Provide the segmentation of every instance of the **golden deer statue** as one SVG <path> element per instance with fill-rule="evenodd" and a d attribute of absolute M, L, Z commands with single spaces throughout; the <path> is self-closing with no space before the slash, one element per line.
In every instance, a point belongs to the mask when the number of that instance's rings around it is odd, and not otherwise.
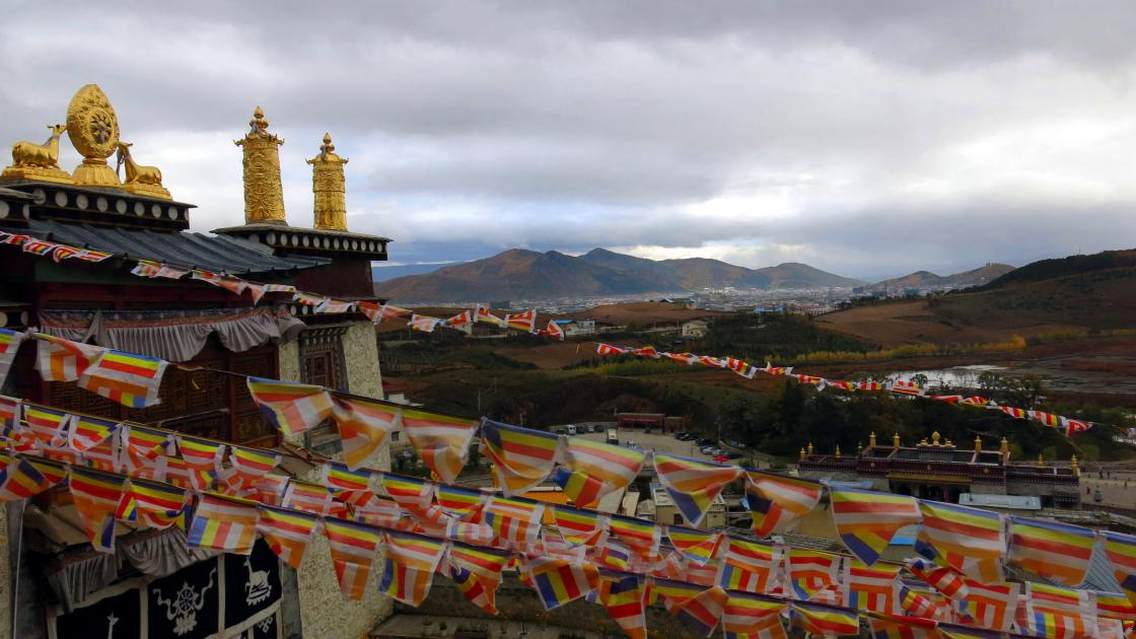
<path fill-rule="evenodd" d="M 13 167 L 58 168 L 59 152 L 59 140 L 63 132 L 67 131 L 67 126 L 63 124 L 48 125 L 48 128 L 53 132 L 46 142 L 42 145 L 27 141 L 20 141 L 12 146 Z"/>
<path fill-rule="evenodd" d="M 133 143 L 119 142 L 117 146 L 116 157 L 117 163 L 116 174 L 125 164 L 126 172 L 126 178 L 123 185 L 129 192 L 167 199 L 170 199 L 170 194 L 162 185 L 162 175 L 160 169 L 154 166 L 139 165 L 134 160 L 129 149 Z"/>

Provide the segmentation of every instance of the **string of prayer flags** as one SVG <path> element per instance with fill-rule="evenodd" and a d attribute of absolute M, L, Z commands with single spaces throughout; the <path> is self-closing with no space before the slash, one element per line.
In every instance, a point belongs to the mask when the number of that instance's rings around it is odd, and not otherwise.
<path fill-rule="evenodd" d="M 401 506 L 410 510 L 424 510 L 429 506 L 436 487 L 430 482 L 417 478 L 384 474 L 381 479 L 380 484 L 383 490 L 387 495 Z"/>
<path fill-rule="evenodd" d="M 104 350 L 101 355 L 87 366 L 76 382 L 79 387 L 131 408 L 143 408 L 160 404 L 159 390 L 168 362 L 160 358 L 111 350 Z"/>
<path fill-rule="evenodd" d="M 1104 550 L 1112 565 L 1115 578 L 1123 591 L 1132 603 L 1136 605 L 1136 535 L 1126 534 L 1110 531 L 1104 531 L 1102 535 L 1104 539 Z"/>
<path fill-rule="evenodd" d="M 1130 601 L 1125 594 L 1119 593 L 1096 592 L 1096 597 L 1097 611 L 1098 617 L 1106 617 L 1118 619 L 1126 621 L 1136 621 L 1136 604 Z"/>
<path fill-rule="evenodd" d="M 495 326 L 502 327 L 506 326 L 505 321 L 500 317 L 493 315 L 489 307 L 485 305 L 479 304 L 475 306 L 474 312 L 475 320 L 480 323 L 487 323 Z"/>
<path fill-rule="evenodd" d="M 326 486 L 291 480 L 285 491 L 282 503 L 282 507 L 300 510 L 322 516 L 329 514 L 332 504 L 332 493 Z"/>
<path fill-rule="evenodd" d="M 487 495 L 480 490 L 442 484 L 438 484 L 435 488 L 435 497 L 439 506 L 447 513 L 456 517 L 460 520 L 465 520 L 480 514 L 481 508 L 487 500 Z"/>
<path fill-rule="evenodd" d="M 245 382 L 251 397 L 271 424 L 286 435 L 298 435 L 318 425 L 330 417 L 333 409 L 331 395 L 321 386 L 293 383 L 250 376 Z"/>
<path fill-rule="evenodd" d="M 686 558 L 699 564 L 705 564 L 715 556 L 721 543 L 725 537 L 724 533 L 711 531 L 693 529 L 680 526 L 666 526 L 666 533 L 667 537 L 676 550 Z"/>
<path fill-rule="evenodd" d="M 359 600 L 363 598 L 368 578 L 378 549 L 384 538 L 383 531 L 363 524 L 327 517 L 323 522 L 324 535 L 327 539 L 341 593 L 349 600 Z"/>
<path fill-rule="evenodd" d="M 256 481 L 265 476 L 279 465 L 282 456 L 268 451 L 248 448 L 234 445 L 229 445 L 230 476 L 225 479 L 232 486 L 244 489 L 250 489 Z"/>
<path fill-rule="evenodd" d="M 402 420 L 405 433 L 418 452 L 422 460 L 441 481 L 448 484 L 454 483 L 468 459 L 469 447 L 476 430 L 478 423 L 472 420 L 446 416 L 416 410 L 404 409 L 402 413 Z"/>
<path fill-rule="evenodd" d="M 27 335 L 23 332 L 16 331 L 10 329 L 0 328 L 0 387 L 2 387 L 7 377 L 8 372 L 20 345 Z"/>
<path fill-rule="evenodd" d="M 178 446 L 179 453 L 186 464 L 195 471 L 191 476 L 195 489 L 202 490 L 209 488 L 221 473 L 223 459 L 227 449 L 227 445 L 219 442 L 215 442 L 179 434 L 175 436 Z"/>
<path fill-rule="evenodd" d="M 508 497 L 523 493 L 542 482 L 553 470 L 560 445 L 560 437 L 554 433 L 510 425 L 486 419 L 481 426 L 482 451 L 492 462 L 491 466 L 497 483 Z"/>
<path fill-rule="evenodd" d="M 602 356 L 606 356 L 619 355 L 627 353 L 627 349 L 604 343 L 598 343 L 596 350 L 597 355 Z"/>
<path fill-rule="evenodd" d="M 550 320 L 546 328 L 541 333 L 543 336 L 559 340 L 560 341 L 564 341 L 566 336 L 564 329 L 554 320 Z"/>
<path fill-rule="evenodd" d="M 483 595 L 480 595 L 487 606 L 478 605 L 491 614 L 495 614 L 495 593 L 501 580 L 501 573 L 509 562 L 512 556 L 510 552 L 489 548 L 479 547 L 454 542 L 449 548 L 448 559 L 450 566 L 458 572 L 467 574 L 482 586 Z"/>
<path fill-rule="evenodd" d="M 235 554 L 250 555 L 255 541 L 258 516 L 257 504 L 251 501 L 223 496 L 213 493 L 202 493 L 199 497 L 187 537 L 187 545 L 192 548 L 221 551 Z"/>
<path fill-rule="evenodd" d="M 247 491 L 251 493 L 256 500 L 262 503 L 273 506 L 280 506 L 290 478 L 287 474 L 269 473 L 253 480 L 251 488 Z"/>
<path fill-rule="evenodd" d="M 610 576 L 601 574 L 600 588 L 596 593 L 596 601 L 605 608 L 609 615 L 624 631 L 630 639 L 647 639 L 646 608 L 646 601 L 649 587 L 644 577 L 638 575 Z"/>
<path fill-rule="evenodd" d="M 297 571 L 301 565 L 304 553 L 318 526 L 320 520 L 314 515 L 260 504 L 257 528 L 257 532 L 264 537 L 269 546 L 278 557 Z"/>
<path fill-rule="evenodd" d="M 989 583 L 1003 581 L 1002 561 L 1005 554 L 1006 542 L 1002 517 L 995 512 L 947 503 L 920 500 L 919 505 L 923 521 L 918 533 L 919 546 L 930 551 L 929 557 L 941 566 L 953 568 L 973 579 Z"/>
<path fill-rule="evenodd" d="M 794 622 L 804 631 L 814 635 L 834 636 L 859 635 L 858 615 L 855 611 L 802 602 L 791 602 L 790 608 Z"/>
<path fill-rule="evenodd" d="M 654 454 L 655 471 L 662 484 L 689 525 L 697 527 L 710 507 L 726 485 L 738 478 L 743 472 L 740 467 L 731 465 L 719 465 L 679 456 L 660 454 Z"/>
<path fill-rule="evenodd" d="M 20 399 L 0 395 L 0 434 L 8 436 L 19 421 L 22 410 L 22 403 Z M 4 382 L 0 379 L 0 386 Z"/>
<path fill-rule="evenodd" d="M 391 432 L 397 428 L 400 412 L 398 408 L 383 403 L 337 397 L 333 397 L 332 411 L 338 430 L 343 451 L 343 459 L 349 468 L 355 469 L 363 464 L 382 447 Z"/>
<path fill-rule="evenodd" d="M 1094 592 L 1028 582 L 1026 588 L 1024 623 L 1019 619 L 1019 626 L 1029 634 L 1050 639 L 1079 639 L 1091 636 L 1097 626 L 1096 607 L 1093 598 Z"/>
<path fill-rule="evenodd" d="M 936 618 L 940 616 L 942 611 L 950 607 L 940 603 L 941 597 L 931 589 L 921 590 L 908 583 L 900 583 L 898 595 L 900 607 L 907 616 L 930 618 Z"/>
<path fill-rule="evenodd" d="M 468 309 L 443 321 L 443 325 L 452 329 L 458 330 L 471 336 L 474 322 L 472 314 Z"/>
<path fill-rule="evenodd" d="M 1067 586 L 1077 586 L 1082 583 L 1088 570 L 1096 538 L 1091 529 L 1050 521 L 1010 517 L 1009 534 L 1010 543 L 1008 561 L 1012 564 L 1046 578 Z"/>
<path fill-rule="evenodd" d="M 712 634 L 722 618 L 728 597 L 727 593 L 719 587 L 713 586 L 702 591 L 681 605 L 675 613 L 679 621 L 689 628 L 708 637 Z"/>
<path fill-rule="evenodd" d="M 963 576 L 952 568 L 936 566 L 928 560 L 922 557 L 910 559 L 905 562 L 907 569 L 915 576 L 942 594 L 955 601 L 965 601 L 969 591 Z"/>
<path fill-rule="evenodd" d="M 921 522 L 921 515 L 917 501 L 912 497 L 852 489 L 831 489 L 830 494 L 834 523 L 838 533 L 848 550 L 866 564 L 873 565 L 901 527 Z"/>
<path fill-rule="evenodd" d="M 79 467 L 72 467 L 68 480 L 70 493 L 84 530 L 95 550 L 106 553 L 114 553 L 114 534 L 116 513 L 128 480 L 124 477 L 97 472 Z"/>
<path fill-rule="evenodd" d="M 319 472 L 319 483 L 331 490 L 336 499 L 355 506 L 364 506 L 372 500 L 375 496 L 371 488 L 371 482 L 373 475 L 373 471 L 366 469 L 354 470 L 338 463 L 331 462 L 323 464 Z"/>
<path fill-rule="evenodd" d="M 729 538 L 718 571 L 716 582 L 721 588 L 758 594 L 769 593 L 775 567 L 781 563 L 782 549 L 765 543 Z"/>
<path fill-rule="evenodd" d="M 387 562 L 379 589 L 396 600 L 409 605 L 418 606 L 423 602 L 428 594 L 434 573 L 446 549 L 446 543 L 421 536 L 401 533 L 387 532 L 385 548 Z"/>
<path fill-rule="evenodd" d="M 125 424 L 120 428 L 122 449 L 125 454 L 124 460 L 130 470 L 140 469 L 153 464 L 158 458 L 171 452 L 169 449 L 171 437 L 169 432 L 146 427 L 134 424 Z"/>
<path fill-rule="evenodd" d="M 746 496 L 752 516 L 754 534 L 763 539 L 776 532 L 784 532 L 801 517 L 814 509 L 820 501 L 822 488 L 819 483 L 793 478 L 773 475 L 756 471 L 746 471 Z"/>
<path fill-rule="evenodd" d="M 444 320 L 424 315 L 412 314 L 407 325 L 413 330 L 428 333 L 432 333 Z"/>
<path fill-rule="evenodd" d="M 25 431 L 33 440 L 45 445 L 60 446 L 65 440 L 65 432 L 69 423 L 73 420 L 73 416 L 67 412 L 25 403 L 23 407 L 23 427 Z"/>
<path fill-rule="evenodd" d="M 595 507 L 603 497 L 613 492 L 624 490 L 637 476 L 647 455 L 642 451 L 613 445 L 583 438 L 568 438 L 562 452 L 563 473 L 559 473 L 556 480 L 577 506 L 587 508 Z"/>
<path fill-rule="evenodd" d="M 531 557 L 523 560 L 520 566 L 521 577 L 538 595 L 545 609 L 551 610 L 584 597 L 598 587 L 600 578 L 597 570 L 593 565 L 586 563 L 581 564 L 559 559 L 544 557 Z"/>
<path fill-rule="evenodd" d="M 878 563 L 871 567 L 856 559 L 850 559 L 848 571 L 847 605 L 852 608 L 891 615 L 896 613 L 895 602 L 895 586 L 901 567 L 897 565 Z"/>

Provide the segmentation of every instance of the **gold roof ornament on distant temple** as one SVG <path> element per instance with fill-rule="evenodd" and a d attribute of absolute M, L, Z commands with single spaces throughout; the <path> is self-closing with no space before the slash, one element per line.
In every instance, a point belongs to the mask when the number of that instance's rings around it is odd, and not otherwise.
<path fill-rule="evenodd" d="M 5 168 L 0 177 L 13 180 L 34 180 L 70 184 L 74 181 L 71 175 L 59 167 L 59 142 L 61 135 L 68 129 L 66 124 L 47 125 L 52 134 L 42 145 L 27 141 L 16 142 L 12 147 L 12 165 Z"/>
<path fill-rule="evenodd" d="M 814 446 L 812 442 L 810 441 L 807 446 L 807 451 L 810 456 L 814 454 Z"/>
<path fill-rule="evenodd" d="M 1004 457 L 1008 458 L 1010 452 L 1009 443 L 1006 437 L 1001 438 L 999 451 Z"/>
<path fill-rule="evenodd" d="M 314 218 L 314 228 L 321 230 L 347 231 L 345 193 L 345 177 L 344 166 L 350 160 L 336 154 L 330 133 L 325 133 L 319 155 L 307 161 L 313 168 Z"/>
<path fill-rule="evenodd" d="M 977 453 L 982 451 L 982 440 L 980 436 L 976 435 L 974 442 L 974 449 Z"/>
<path fill-rule="evenodd" d="M 1077 455 L 1073 454 L 1070 461 L 1071 470 L 1075 476 L 1080 476 L 1080 472 L 1078 460 Z"/>
<path fill-rule="evenodd" d="M 892 440 L 893 448 L 897 449 L 901 447 L 901 440 L 900 436 L 897 431 L 893 436 Z"/>
<path fill-rule="evenodd" d="M 120 187 L 120 183 L 116 174 L 107 164 L 107 160 L 117 149 L 119 141 L 119 127 L 116 114 L 108 98 L 97 84 L 89 84 L 80 88 L 72 98 L 67 110 L 67 128 L 69 139 L 74 147 L 84 159 L 73 173 L 74 183 L 78 185 Z"/>
<path fill-rule="evenodd" d="M 116 157 L 116 174 L 124 165 L 126 169 L 126 177 L 123 188 L 131 193 L 149 196 L 167 200 L 171 199 L 169 191 L 163 187 L 161 171 L 156 167 L 136 164 L 129 149 L 133 143 L 119 142 L 117 146 Z"/>
<path fill-rule="evenodd" d="M 940 439 L 941 441 L 941 435 L 938 431 L 934 431 L 931 437 L 932 441 L 931 445 L 934 447 L 941 447 Z"/>
<path fill-rule="evenodd" d="M 234 141 L 235 145 L 242 147 L 243 155 L 243 172 L 246 224 L 262 223 L 287 225 L 284 207 L 279 157 L 279 147 L 284 141 L 268 131 L 269 121 L 265 119 L 263 110 L 258 105 L 249 123 L 250 129 L 243 139 Z"/>
<path fill-rule="evenodd" d="M 869 448 L 875 448 L 877 445 L 877 440 L 876 435 L 874 431 L 872 431 L 869 436 Z"/>
<path fill-rule="evenodd" d="M 806 451 L 804 447 L 803 446 L 800 450 L 800 460 L 803 461 L 806 459 L 807 455 Z"/>
<path fill-rule="evenodd" d="M 839 445 L 836 445 L 835 450 L 835 456 L 837 459 L 841 458 L 842 453 Z"/>

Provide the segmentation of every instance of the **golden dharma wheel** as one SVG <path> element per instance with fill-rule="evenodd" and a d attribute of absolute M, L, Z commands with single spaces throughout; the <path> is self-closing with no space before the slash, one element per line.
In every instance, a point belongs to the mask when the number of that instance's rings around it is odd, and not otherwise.
<path fill-rule="evenodd" d="M 69 138 L 76 150 L 85 158 L 107 159 L 115 152 L 119 139 L 119 127 L 115 111 L 108 98 L 97 84 L 88 84 L 79 89 L 70 102 L 67 113 L 67 129 Z"/>

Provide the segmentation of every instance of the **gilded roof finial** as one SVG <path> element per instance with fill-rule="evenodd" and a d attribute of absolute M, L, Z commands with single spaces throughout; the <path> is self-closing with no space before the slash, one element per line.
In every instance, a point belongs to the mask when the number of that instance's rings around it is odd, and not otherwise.
<path fill-rule="evenodd" d="M 235 141 L 236 145 L 242 147 L 245 206 L 245 224 L 265 223 L 287 225 L 283 199 L 278 148 L 285 141 L 268 132 L 269 122 L 265 117 L 263 109 L 257 105 L 249 122 L 250 129 L 243 139 Z"/>
<path fill-rule="evenodd" d="M 940 447 L 941 445 L 940 441 L 941 435 L 938 431 L 934 431 L 931 436 L 932 442 L 932 447 Z"/>
<path fill-rule="evenodd" d="M 974 442 L 975 450 L 977 452 L 982 452 L 982 440 L 980 436 L 976 435 Z"/>
<path fill-rule="evenodd" d="M 804 447 L 803 446 L 800 450 L 800 460 L 803 461 L 806 459 L 807 455 L 806 451 Z"/>
<path fill-rule="evenodd" d="M 349 160 L 336 154 L 330 133 L 325 133 L 319 155 L 306 161 L 313 167 L 314 227 L 321 230 L 347 231 L 345 193 L 345 176 L 344 167 Z"/>
<path fill-rule="evenodd" d="M 892 438 L 893 448 L 897 449 L 901 447 L 901 440 L 900 436 L 897 431 L 896 433 L 894 433 Z"/>
<path fill-rule="evenodd" d="M 875 448 L 877 444 L 877 440 L 876 435 L 874 431 L 872 431 L 869 436 L 869 448 Z"/>
<path fill-rule="evenodd" d="M 1080 476 L 1080 471 L 1077 456 L 1073 454 L 1070 461 L 1072 473 L 1076 476 Z"/>
<path fill-rule="evenodd" d="M 1000 442 L 1000 452 L 1005 455 L 1009 454 L 1010 450 L 1009 445 L 1007 438 L 1003 436 Z"/>
<path fill-rule="evenodd" d="M 835 450 L 835 457 L 839 459 L 841 456 L 841 450 L 839 445 L 836 445 Z"/>
<path fill-rule="evenodd" d="M 807 446 L 807 451 L 810 456 L 814 454 L 814 446 L 812 442 L 810 441 Z"/>

